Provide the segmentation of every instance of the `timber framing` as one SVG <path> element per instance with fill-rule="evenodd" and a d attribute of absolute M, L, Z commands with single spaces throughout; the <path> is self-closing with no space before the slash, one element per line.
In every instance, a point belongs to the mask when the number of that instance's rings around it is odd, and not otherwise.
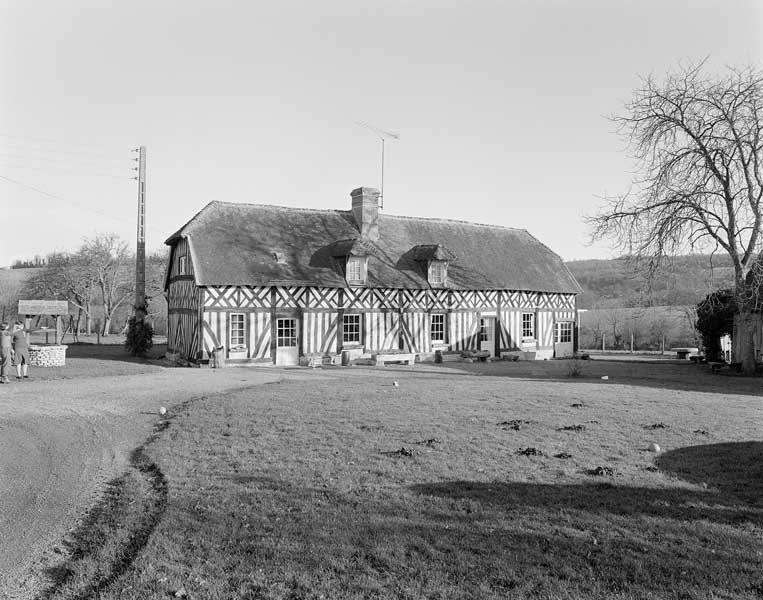
<path fill-rule="evenodd" d="M 562 343 L 555 339 L 556 323 L 577 323 L 576 296 L 581 289 L 558 256 L 523 230 L 437 219 L 418 219 L 378 214 L 376 190 L 361 187 L 353 192 L 353 202 L 364 201 L 363 211 L 322 211 L 212 202 L 166 241 L 171 248 L 165 283 L 169 317 L 168 354 L 193 363 L 208 365 L 219 352 L 234 364 L 297 364 L 304 357 L 322 357 L 337 363 L 345 352 L 351 359 L 389 351 L 414 353 L 419 361 L 433 359 L 435 352 L 486 351 L 495 357 L 512 352 L 544 359 L 572 355 L 576 342 Z M 363 255 L 367 265 L 362 285 L 346 281 L 344 262 L 347 255 Z M 431 283 L 426 261 L 444 261 L 445 280 Z M 533 313 L 535 337 L 522 338 L 523 314 Z M 346 327 L 359 331 L 360 341 L 343 342 Z M 372 226 L 354 221 L 358 218 L 371 220 Z"/>

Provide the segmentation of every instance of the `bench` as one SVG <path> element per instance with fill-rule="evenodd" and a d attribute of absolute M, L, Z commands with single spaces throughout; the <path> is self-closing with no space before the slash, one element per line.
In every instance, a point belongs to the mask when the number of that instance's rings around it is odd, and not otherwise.
<path fill-rule="evenodd" d="M 713 373 L 717 373 L 721 371 L 721 370 L 725 365 L 725 363 L 721 362 L 712 362 L 708 364 L 710 364 L 711 370 Z"/>
<path fill-rule="evenodd" d="M 686 347 L 684 348 L 671 348 L 672 351 L 676 352 L 677 359 L 682 360 L 686 360 L 690 355 L 699 353 L 699 348 L 694 348 Z"/>
<path fill-rule="evenodd" d="M 383 366 L 387 363 L 401 363 L 407 365 L 413 365 L 415 362 L 416 353 L 388 353 L 380 352 L 372 354 L 372 364 L 376 366 Z"/>

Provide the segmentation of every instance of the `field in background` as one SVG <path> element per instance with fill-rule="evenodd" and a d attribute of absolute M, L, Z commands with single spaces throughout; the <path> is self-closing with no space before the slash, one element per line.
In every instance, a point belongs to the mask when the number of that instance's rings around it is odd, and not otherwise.
<path fill-rule="evenodd" d="M 693 306 L 654 306 L 652 307 L 634 307 L 628 308 L 616 307 L 586 310 L 580 313 L 579 348 L 589 350 L 593 349 L 602 350 L 602 340 L 607 350 L 631 350 L 631 341 L 635 351 L 660 351 L 664 348 L 667 352 L 674 347 L 699 347 L 700 339 L 694 328 L 696 317 Z"/>
<path fill-rule="evenodd" d="M 84 552 L 59 572 L 61 583 L 51 598 L 73 598 L 91 574 L 105 572 L 99 598 L 160 598 L 186 593 L 189 598 L 759 598 L 763 591 L 763 454 L 760 380 L 711 374 L 705 366 L 585 362 L 581 377 L 570 377 L 573 360 L 445 366 L 283 370 L 280 382 L 177 406 L 141 453 L 146 465 L 155 464 L 164 479 L 145 547 L 130 546 L 130 507 L 145 505 L 131 497 L 129 486 L 117 487 L 78 537 Z M 87 542 L 111 531 L 128 546 L 101 552 Z M 658 458 L 646 448 L 654 441 L 664 449 Z"/>

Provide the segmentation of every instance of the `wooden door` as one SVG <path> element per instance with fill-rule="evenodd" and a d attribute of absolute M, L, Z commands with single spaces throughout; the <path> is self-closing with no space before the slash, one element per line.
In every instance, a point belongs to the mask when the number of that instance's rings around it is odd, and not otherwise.
<path fill-rule="evenodd" d="M 574 346 L 573 342 L 574 328 L 574 323 L 570 321 L 560 321 L 555 323 L 554 340 L 554 356 L 557 358 L 570 357 L 574 355 Z"/>
<path fill-rule="evenodd" d="M 276 366 L 284 366 L 297 365 L 299 361 L 298 326 L 298 322 L 296 318 L 278 318 L 276 326 Z"/>
<path fill-rule="evenodd" d="M 480 320 L 479 351 L 489 351 L 491 356 L 495 356 L 495 340 L 496 318 L 492 317 L 482 317 Z"/>

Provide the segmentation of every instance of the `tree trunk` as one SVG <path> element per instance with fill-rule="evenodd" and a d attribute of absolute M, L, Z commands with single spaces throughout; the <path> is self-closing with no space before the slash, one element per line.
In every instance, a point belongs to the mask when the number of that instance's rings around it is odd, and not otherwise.
<path fill-rule="evenodd" d="M 757 320 L 753 314 L 748 312 L 740 312 L 738 315 L 737 333 L 739 340 L 740 355 L 735 359 L 742 362 L 742 373 L 746 375 L 753 375 L 755 372 L 755 364 L 756 360 L 754 342 L 755 327 L 757 326 Z"/>
<path fill-rule="evenodd" d="M 104 315 L 104 322 L 103 326 L 102 335 L 104 337 L 108 337 L 110 329 L 111 317 L 110 315 L 106 315 L 105 317 Z"/>

